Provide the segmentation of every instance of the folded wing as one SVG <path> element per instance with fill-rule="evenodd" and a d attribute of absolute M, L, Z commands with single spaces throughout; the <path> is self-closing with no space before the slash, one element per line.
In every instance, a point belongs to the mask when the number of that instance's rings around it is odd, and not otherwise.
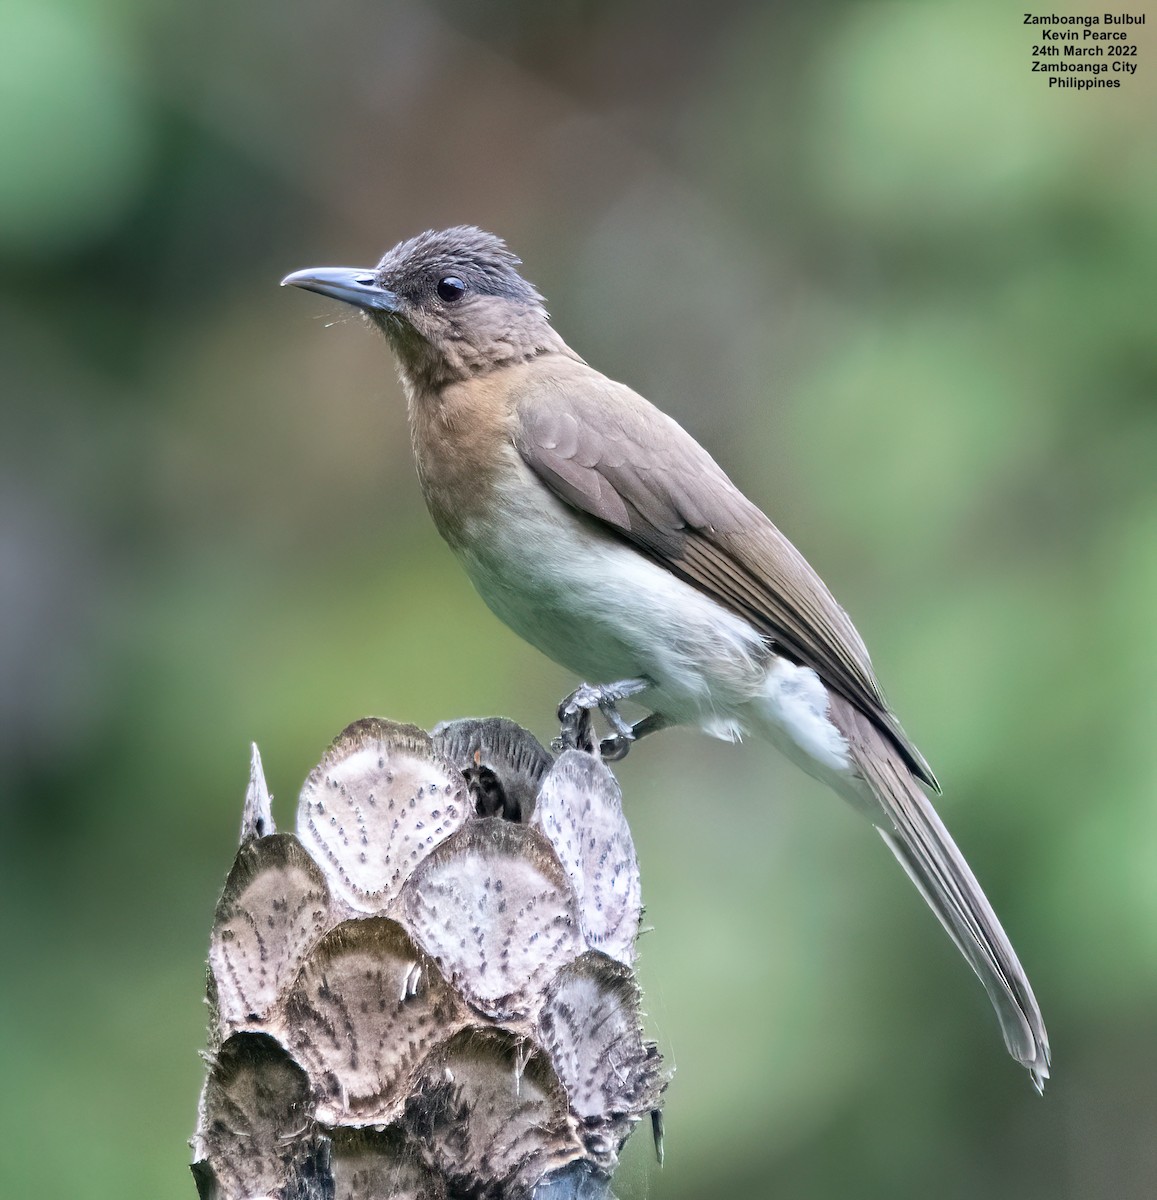
<path fill-rule="evenodd" d="M 804 558 L 766 516 L 739 491 L 713 459 L 683 428 L 629 389 L 575 362 L 547 381 L 536 377 L 532 403 L 525 397 L 516 407 L 515 445 L 525 462 L 557 496 L 629 541 L 667 569 L 751 622 L 783 656 L 814 669 L 827 687 L 850 702 L 880 729 L 919 779 L 938 790 L 934 774 L 886 706 L 863 642 L 848 617 Z"/>

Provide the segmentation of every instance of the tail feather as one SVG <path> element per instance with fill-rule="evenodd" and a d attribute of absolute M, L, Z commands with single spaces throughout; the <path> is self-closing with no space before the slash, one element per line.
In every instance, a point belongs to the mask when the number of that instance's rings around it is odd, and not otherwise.
<path fill-rule="evenodd" d="M 983 985 L 995 1009 L 1009 1053 L 1030 1071 L 1034 1085 L 1040 1093 L 1049 1074 L 1050 1056 L 1048 1040 L 1040 1010 L 1027 977 L 1008 938 L 972 871 L 904 761 L 867 719 L 841 699 L 832 698 L 832 717 L 845 734 L 859 774 L 870 790 L 874 812 L 868 812 L 884 838 Z M 864 807 L 867 796 L 856 795 L 857 806 Z"/>

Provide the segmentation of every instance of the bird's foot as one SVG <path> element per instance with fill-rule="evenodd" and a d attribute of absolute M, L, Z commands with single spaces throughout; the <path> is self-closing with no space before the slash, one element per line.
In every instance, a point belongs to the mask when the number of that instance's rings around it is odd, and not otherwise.
<path fill-rule="evenodd" d="M 604 760 L 614 762 L 625 758 L 632 744 L 649 734 L 664 728 L 669 724 L 668 718 L 660 713 L 651 713 L 629 727 L 626 734 L 616 733 L 600 742 L 600 755 Z"/>
<path fill-rule="evenodd" d="M 625 756 L 635 736 L 634 728 L 619 712 L 617 706 L 619 702 L 646 689 L 650 684 L 644 679 L 627 679 L 604 685 L 592 685 L 585 683 L 563 700 L 558 709 L 558 717 L 561 725 L 560 734 L 553 744 L 556 750 L 576 748 L 592 753 L 597 746 L 602 757 L 615 761 Z M 611 727 L 613 735 L 600 743 L 595 740 L 592 716 L 595 710 L 599 711 Z"/>

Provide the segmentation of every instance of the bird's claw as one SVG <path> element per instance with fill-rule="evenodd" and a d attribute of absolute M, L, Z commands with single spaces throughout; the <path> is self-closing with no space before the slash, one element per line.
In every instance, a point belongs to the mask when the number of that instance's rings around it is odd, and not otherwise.
<path fill-rule="evenodd" d="M 611 761 L 617 761 L 625 756 L 634 737 L 631 724 L 619 713 L 617 706 L 619 702 L 646 689 L 649 685 L 645 679 L 628 679 L 605 685 L 583 684 L 561 702 L 558 709 L 558 717 L 561 726 L 559 738 L 552 745 L 559 751 L 571 748 L 594 752 L 597 744 L 600 755 Z M 596 743 L 593 730 L 592 713 L 597 709 L 614 731 L 613 736 Z"/>
<path fill-rule="evenodd" d="M 599 751 L 601 758 L 608 762 L 618 762 L 626 757 L 632 744 L 636 740 L 632 731 L 629 727 L 626 732 L 618 732 L 614 735 L 604 739 L 600 742 Z"/>

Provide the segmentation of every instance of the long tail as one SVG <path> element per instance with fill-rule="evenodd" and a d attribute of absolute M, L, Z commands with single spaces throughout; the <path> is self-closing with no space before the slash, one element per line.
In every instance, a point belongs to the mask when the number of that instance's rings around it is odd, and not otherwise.
<path fill-rule="evenodd" d="M 1026 975 L 1003 928 L 966 861 L 900 755 L 868 719 L 841 698 L 831 698 L 831 717 L 847 738 L 855 764 L 870 789 L 875 811 L 868 813 L 893 852 L 983 984 L 996 1011 L 1008 1052 L 1028 1070 L 1039 1093 L 1049 1075 L 1050 1052 L 1042 1015 Z M 868 796 L 856 795 L 857 806 L 864 807 Z"/>

